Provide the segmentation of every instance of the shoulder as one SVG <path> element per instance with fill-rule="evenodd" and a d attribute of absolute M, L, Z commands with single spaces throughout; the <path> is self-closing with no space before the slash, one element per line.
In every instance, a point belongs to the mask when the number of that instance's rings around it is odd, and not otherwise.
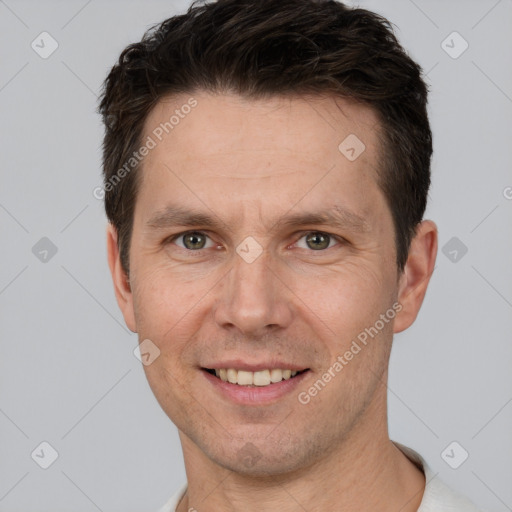
<path fill-rule="evenodd" d="M 483 512 L 474 505 L 469 499 L 450 488 L 434 474 L 427 483 L 423 499 L 417 512 Z"/>
<path fill-rule="evenodd" d="M 426 483 L 425 490 L 418 512 L 484 512 L 479 509 L 466 497 L 455 491 L 445 484 L 438 476 L 438 474 L 433 472 L 421 455 L 412 449 L 397 442 L 393 441 L 396 447 L 402 451 L 408 458 L 422 470 L 425 476 Z"/>
<path fill-rule="evenodd" d="M 187 488 L 187 484 L 185 483 L 179 488 L 161 508 L 160 508 L 155 512 L 175 512 L 178 505 L 185 493 Z"/>

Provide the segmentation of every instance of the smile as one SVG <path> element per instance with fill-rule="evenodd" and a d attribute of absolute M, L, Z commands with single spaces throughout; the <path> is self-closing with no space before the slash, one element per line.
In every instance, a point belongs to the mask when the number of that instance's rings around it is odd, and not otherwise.
<path fill-rule="evenodd" d="M 252 387 L 263 387 L 278 383 L 295 377 L 307 371 L 308 369 L 299 371 L 287 369 L 266 369 L 254 372 L 242 370 L 237 370 L 232 368 L 212 369 L 204 368 L 209 374 L 214 375 L 223 381 L 241 386 Z"/>

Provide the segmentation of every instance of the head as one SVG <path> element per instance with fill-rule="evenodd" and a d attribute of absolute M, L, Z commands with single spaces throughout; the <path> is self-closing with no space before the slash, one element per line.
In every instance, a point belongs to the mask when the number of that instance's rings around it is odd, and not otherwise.
<path fill-rule="evenodd" d="M 434 263 L 437 246 L 434 224 L 422 221 L 430 182 L 431 134 L 426 110 L 427 92 L 420 69 L 403 51 L 386 20 L 363 9 L 352 9 L 333 1 L 295 0 L 221 0 L 215 4 L 192 6 L 187 14 L 171 18 L 147 32 L 141 42 L 126 47 L 106 80 L 100 108 L 105 123 L 104 168 L 109 257 L 118 301 L 129 327 L 158 349 L 160 356 L 144 368 L 151 386 L 162 407 L 179 428 L 184 444 L 211 462 L 241 472 L 265 474 L 290 471 L 312 464 L 357 431 L 360 437 L 371 420 L 385 420 L 385 383 L 393 333 L 408 328 L 418 313 Z M 294 390 L 257 405 L 231 398 L 219 392 L 208 369 L 259 367 L 301 369 Z M 316 391 L 306 405 L 298 397 L 317 383 Z M 244 451 L 256 450 L 258 463 L 247 464 Z M 338 359 L 349 350 L 354 355 L 347 361 Z"/>

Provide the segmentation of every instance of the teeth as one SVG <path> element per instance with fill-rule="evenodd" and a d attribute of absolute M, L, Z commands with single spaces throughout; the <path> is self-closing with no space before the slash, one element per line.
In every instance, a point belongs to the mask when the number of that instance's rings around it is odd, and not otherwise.
<path fill-rule="evenodd" d="M 270 384 L 271 382 L 270 375 L 270 371 L 268 370 L 264 370 L 262 371 L 254 372 L 253 377 L 253 384 L 257 386 L 265 386 Z M 239 385 L 240 383 L 240 378 L 239 380 Z"/>
<path fill-rule="evenodd" d="M 228 369 L 227 372 L 227 381 L 233 384 L 237 384 L 238 374 L 238 373 L 236 370 L 232 369 Z"/>
<path fill-rule="evenodd" d="M 254 372 L 240 370 L 238 371 L 231 368 L 229 369 L 215 369 L 215 373 L 222 381 L 245 386 L 267 386 L 273 383 L 277 383 L 295 376 L 299 372 L 286 369 L 270 369 Z"/>
<path fill-rule="evenodd" d="M 238 371 L 238 376 L 237 383 L 240 385 L 252 385 L 253 383 L 253 372 L 242 371 Z"/>
<path fill-rule="evenodd" d="M 280 369 L 272 369 L 270 372 L 270 379 L 272 383 L 280 382 L 282 380 L 283 376 L 283 371 Z"/>

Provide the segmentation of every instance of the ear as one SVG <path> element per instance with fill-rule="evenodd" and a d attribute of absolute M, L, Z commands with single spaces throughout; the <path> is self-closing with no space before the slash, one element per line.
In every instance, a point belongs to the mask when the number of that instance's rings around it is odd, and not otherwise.
<path fill-rule="evenodd" d="M 394 332 L 397 333 L 407 329 L 415 320 L 421 307 L 435 265 L 438 243 L 437 226 L 431 221 L 427 220 L 419 223 L 415 236 L 411 242 L 408 258 L 403 272 L 399 279 L 398 301 L 402 307 L 395 319 L 394 326 Z"/>
<path fill-rule="evenodd" d="M 137 332 L 133 304 L 133 297 L 128 276 L 122 267 L 117 239 L 117 231 L 110 222 L 107 227 L 107 244 L 108 262 L 113 281 L 116 298 L 128 328 L 133 332 Z"/>

